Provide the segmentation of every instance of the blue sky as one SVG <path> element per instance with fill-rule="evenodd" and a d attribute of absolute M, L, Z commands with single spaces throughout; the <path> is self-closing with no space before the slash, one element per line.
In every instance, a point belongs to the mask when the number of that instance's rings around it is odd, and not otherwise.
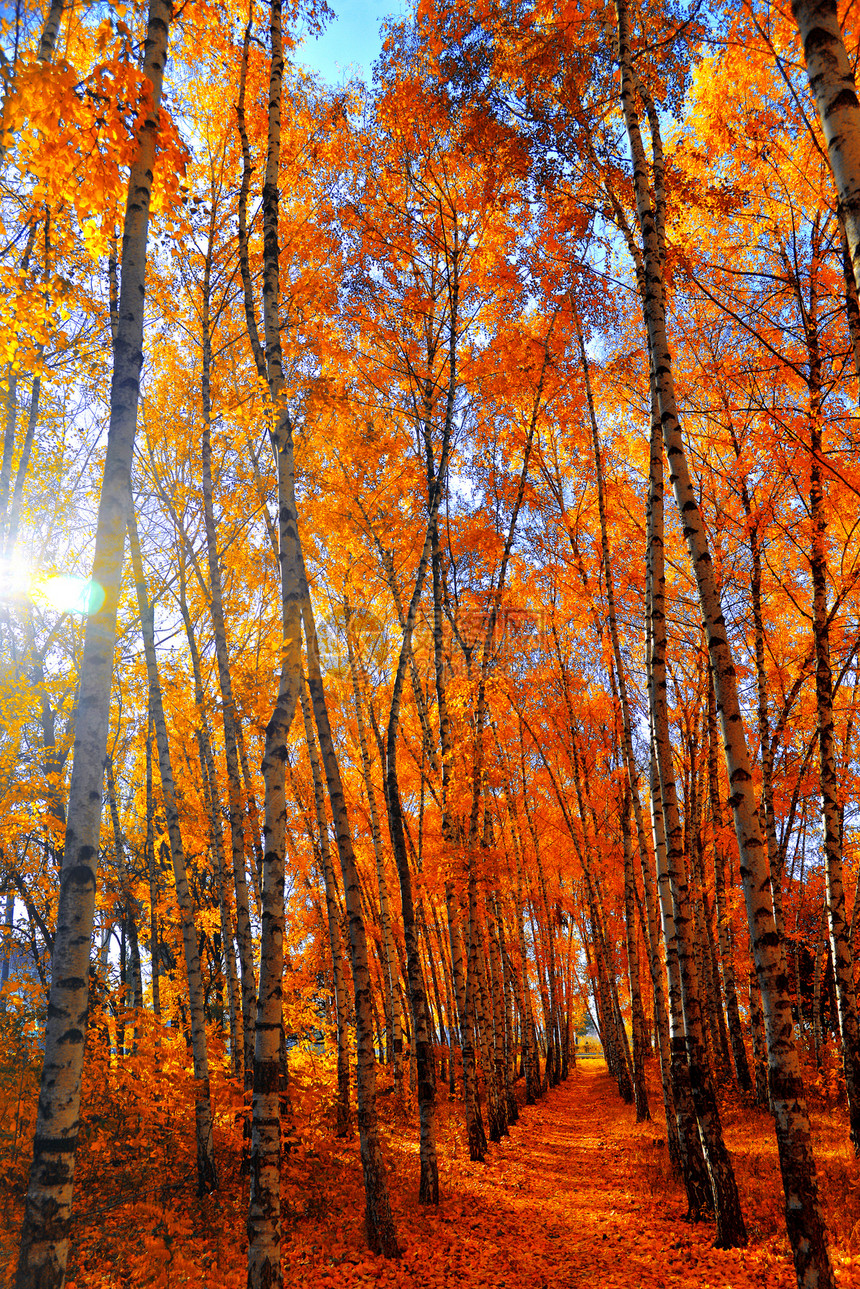
<path fill-rule="evenodd" d="M 380 26 L 388 15 L 402 16 L 409 7 L 405 0 L 328 0 L 336 15 L 319 39 L 308 37 L 295 52 L 296 61 L 312 68 L 331 84 L 337 85 L 349 79 L 350 75 L 357 75 L 369 82 L 372 77 L 373 64 L 380 51 Z"/>

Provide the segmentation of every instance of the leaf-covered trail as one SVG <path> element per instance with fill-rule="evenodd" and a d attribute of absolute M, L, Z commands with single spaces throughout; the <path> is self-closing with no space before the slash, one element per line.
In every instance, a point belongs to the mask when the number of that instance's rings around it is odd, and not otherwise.
<path fill-rule="evenodd" d="M 723 1289 L 754 1285 L 774 1289 L 794 1289 L 796 1282 L 786 1246 L 754 1239 L 747 1250 L 716 1251 L 712 1248 L 713 1226 L 707 1223 L 691 1226 L 683 1220 L 685 1206 L 682 1188 L 667 1182 L 668 1163 L 658 1124 L 635 1125 L 632 1107 L 623 1106 L 602 1062 L 582 1066 L 534 1107 L 526 1107 L 507 1139 L 490 1149 L 485 1166 L 460 1159 L 441 1165 L 443 1198 L 438 1211 L 420 1210 L 412 1194 L 412 1168 L 393 1168 L 392 1197 L 405 1254 L 399 1264 L 372 1258 L 360 1247 L 359 1210 L 341 1211 L 327 1238 L 303 1239 L 299 1229 L 284 1282 L 295 1285 L 345 1285 L 375 1283 L 387 1286 L 492 1286 L 497 1289 L 547 1289 L 551 1286 L 620 1285 Z M 857 1284 L 847 1266 L 839 1272 L 839 1286 Z"/>

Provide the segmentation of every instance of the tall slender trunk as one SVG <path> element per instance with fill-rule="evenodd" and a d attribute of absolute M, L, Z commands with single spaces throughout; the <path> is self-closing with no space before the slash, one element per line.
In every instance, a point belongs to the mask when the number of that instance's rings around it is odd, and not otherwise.
<path fill-rule="evenodd" d="M 837 190 L 840 217 L 843 222 L 856 285 L 860 292 L 860 110 L 852 64 L 845 47 L 835 0 L 792 0 L 792 11 L 802 39 L 810 87 L 814 97 Z"/>
<path fill-rule="evenodd" d="M 454 883 L 450 878 L 445 885 L 446 905 L 456 997 L 458 1005 L 467 1135 L 470 1159 L 478 1163 L 485 1158 L 487 1141 L 478 1093 L 477 1070 L 474 1037 L 475 1031 L 474 976 L 471 941 L 464 956 L 460 922 L 461 918 Z"/>
<path fill-rule="evenodd" d="M 854 372 L 857 385 L 858 400 L 860 400 L 860 300 L 858 300 L 858 289 L 854 275 L 851 254 L 844 221 L 839 210 L 836 211 L 839 221 L 843 273 L 845 288 L 845 302 L 846 320 L 853 358 Z"/>
<path fill-rule="evenodd" d="M 650 945 L 650 960 L 652 983 L 655 993 L 661 1076 L 671 1156 L 679 1163 L 677 1128 L 672 1102 L 668 1026 L 664 980 L 659 961 L 659 936 L 652 868 L 638 786 L 638 771 L 634 754 L 628 695 L 617 622 L 611 554 L 605 508 L 602 456 L 588 360 L 581 330 L 578 330 L 578 341 L 591 428 L 593 453 L 598 491 L 598 505 L 601 530 L 602 556 L 607 593 L 607 611 L 621 712 L 623 749 L 641 863 Z"/>
<path fill-rule="evenodd" d="M 652 644 L 650 698 L 655 748 L 666 837 L 666 867 L 672 902 L 681 984 L 684 1032 L 692 1096 L 713 1197 L 717 1228 L 716 1247 L 736 1247 L 744 1245 L 747 1237 L 731 1163 L 723 1142 L 718 1110 L 703 1044 L 699 978 L 694 949 L 696 939 L 683 853 L 682 830 L 677 801 L 667 707 L 665 654 L 666 650 L 665 613 L 655 614 L 652 607 Z M 655 569 L 655 581 L 662 581 L 662 570 Z M 662 598 L 655 594 L 654 605 Z"/>
<path fill-rule="evenodd" d="M 231 1062 L 234 1077 L 241 1079 L 243 1040 L 240 985 L 236 967 L 235 944 L 232 914 L 225 876 L 225 858 L 217 804 L 217 781 L 215 777 L 211 749 L 207 747 L 208 735 L 198 728 L 197 737 L 205 804 L 209 822 L 210 846 L 214 867 L 226 980 Z"/>
<path fill-rule="evenodd" d="M 428 490 L 428 520 L 412 596 L 402 624 L 401 646 L 394 681 L 385 745 L 385 779 L 390 838 L 399 880 L 407 962 L 407 972 L 414 1037 L 420 1125 L 420 1167 L 419 1200 L 424 1203 L 438 1203 L 438 1170 L 435 1141 L 435 1076 L 432 1047 L 427 1030 L 426 986 L 422 974 L 397 768 L 398 735 L 405 675 L 412 655 L 412 640 L 427 569 L 432 559 L 433 535 L 444 492 L 452 436 L 454 407 L 457 384 L 457 324 L 459 301 L 459 236 L 455 221 L 449 262 L 448 376 L 441 449 L 437 466 L 433 468 L 429 417 L 423 428 L 427 450 Z M 436 757 L 430 744 L 431 759 Z"/>
<path fill-rule="evenodd" d="M 522 999 L 520 1012 L 522 1019 L 522 1056 L 526 1085 L 526 1104 L 534 1104 L 540 1095 L 540 1075 L 534 1018 L 528 974 L 528 960 L 523 911 L 524 890 L 522 858 L 522 840 L 517 818 L 515 802 L 509 793 L 508 802 L 514 840 L 514 851 L 516 864 L 515 912 L 517 932 L 517 945 L 519 953 L 519 981 Z"/>
<path fill-rule="evenodd" d="M 651 803 L 657 883 L 664 935 L 668 989 L 672 1092 L 677 1124 L 682 1174 L 687 1195 L 690 1220 L 698 1220 L 702 1212 L 711 1207 L 711 1190 L 693 1105 L 690 1073 L 686 1048 L 682 990 L 672 898 L 667 863 L 665 829 L 656 754 L 652 751 Z"/>
<path fill-rule="evenodd" d="M 119 816 L 119 808 L 112 760 L 108 758 L 106 768 L 109 806 L 112 822 L 115 855 L 122 893 L 123 941 L 126 948 L 124 969 L 121 973 L 122 985 L 122 1006 L 125 1011 L 140 1009 L 142 1005 L 142 983 L 139 944 L 135 912 L 136 902 L 131 892 L 131 881 L 125 857 L 125 850 Z M 138 1034 L 138 1023 L 136 1019 L 134 1024 L 132 1052 L 137 1052 Z M 124 1039 L 125 1019 L 122 1020 L 123 1039 L 118 1041 L 118 1047 L 122 1052 L 125 1046 Z"/>
<path fill-rule="evenodd" d="M 748 993 L 755 1079 L 755 1099 L 759 1106 L 765 1107 L 769 1105 L 767 1056 L 767 1049 L 761 995 L 755 971 L 751 969 L 748 980 Z"/>
<path fill-rule="evenodd" d="M 27 426 L 22 444 L 11 500 L 5 543 L 5 558 L 10 559 L 16 545 L 23 502 L 24 489 L 28 472 L 38 419 L 41 390 L 41 374 L 35 374 L 32 384 Z"/>
<path fill-rule="evenodd" d="M 418 912 L 424 956 L 422 960 L 422 968 L 426 980 L 429 970 L 436 1013 L 435 1029 L 431 1008 L 430 1021 L 433 1042 L 443 1048 L 447 1047 L 447 1039 L 443 1006 L 436 961 L 430 936 L 430 931 L 423 900 L 419 900 Z M 440 1080 L 444 1083 L 447 1079 L 444 1055 L 440 1071 Z"/>
<path fill-rule="evenodd" d="M 437 760 L 427 708 L 427 703 L 422 686 L 417 664 L 412 647 L 411 635 L 407 645 L 407 663 L 411 681 L 411 686 L 422 735 L 422 753 L 427 759 L 433 773 L 437 771 Z M 398 587 L 392 553 L 383 544 L 371 527 L 371 534 L 376 542 L 384 575 L 393 599 L 400 629 L 404 630 L 406 623 L 400 592 Z M 433 483 L 431 478 L 431 500 Z"/>
<path fill-rule="evenodd" d="M 142 983 L 142 971 L 136 914 L 137 908 L 136 902 L 131 900 L 127 909 L 127 932 L 129 951 L 128 986 L 128 995 L 130 1006 L 135 1009 L 139 1009 L 142 1005 L 143 988 Z M 132 1054 L 137 1052 L 139 1029 L 135 1019 Z"/>
<path fill-rule="evenodd" d="M 546 1062 L 544 1072 L 544 1082 L 550 1086 L 555 1084 L 556 1055 L 553 1031 L 553 1019 L 555 1012 L 554 990 L 555 986 L 555 964 L 553 934 L 553 921 L 550 911 L 538 833 L 532 812 L 528 804 L 528 786 L 525 775 L 525 765 L 523 760 L 521 766 L 523 797 L 523 807 L 532 842 L 543 916 L 537 916 L 533 898 L 530 903 L 533 927 L 533 940 L 537 962 L 539 988 L 544 1016 L 546 1035 Z M 562 801 L 557 782 L 553 779 L 554 790 L 561 806 Z M 575 836 L 572 824 L 568 819 L 568 826 L 571 837 Z M 544 758 L 545 767 L 549 770 L 548 764 Z M 542 954 L 538 952 L 540 946 Z"/>
<path fill-rule="evenodd" d="M 506 1023 L 505 996 L 499 939 L 499 930 L 493 904 L 492 893 L 485 893 L 486 920 L 488 937 L 486 961 L 489 987 L 492 997 L 493 1030 L 492 1039 L 495 1078 L 500 1105 L 500 1121 L 504 1136 L 508 1131 L 508 1109 L 512 1096 L 508 1083 L 508 1065 L 506 1059 Z"/>
<path fill-rule="evenodd" d="M 319 666 L 319 648 L 308 598 L 303 605 L 308 662 L 309 684 L 331 805 L 345 892 L 355 998 L 356 1036 L 358 1051 L 358 1121 L 366 1200 L 366 1227 L 370 1248 L 389 1257 L 399 1257 L 399 1248 L 389 1201 L 376 1114 L 376 1094 L 371 985 L 365 928 L 362 915 L 359 883 L 344 792 L 334 746 Z"/>
<path fill-rule="evenodd" d="M 209 606 L 212 620 L 221 702 L 227 777 L 232 866 L 235 889 L 237 937 L 241 983 L 244 1045 L 243 1062 L 246 1093 L 252 1089 L 257 984 L 254 960 L 254 950 L 249 911 L 245 860 L 244 807 L 236 731 L 238 721 L 233 697 L 215 520 L 211 451 L 211 370 L 212 328 L 210 315 L 211 273 L 214 235 L 215 203 L 213 199 L 202 286 L 201 319 L 202 362 L 201 373 L 202 437 L 201 447 L 203 507 L 209 582 Z"/>
<path fill-rule="evenodd" d="M 392 847 L 399 880 L 407 964 L 407 975 L 417 1075 L 420 1130 L 420 1159 L 419 1202 L 438 1204 L 438 1169 L 435 1140 L 435 1076 L 432 1047 L 428 1028 L 426 986 L 421 965 L 418 936 L 397 771 L 397 739 L 402 688 L 406 666 L 406 650 L 414 621 L 430 545 L 429 532 L 412 601 L 393 693 L 386 743 L 386 798 Z"/>
<path fill-rule="evenodd" d="M 363 715 L 356 660 L 351 635 L 351 613 L 348 602 L 344 602 L 345 629 L 362 768 L 369 809 L 380 902 L 380 926 L 382 934 L 384 978 L 388 1002 L 387 1010 L 390 1021 L 390 1042 L 393 1061 L 395 1086 L 399 1099 L 403 1094 L 403 1042 L 399 1003 L 394 985 L 397 968 L 392 931 L 387 877 L 385 871 L 385 860 Z"/>
<path fill-rule="evenodd" d="M 816 661 L 816 708 L 824 839 L 826 907 L 834 972 L 840 1036 L 849 1113 L 850 1134 L 855 1153 L 860 1156 L 860 1040 L 851 943 L 845 909 L 842 842 L 842 814 L 840 809 L 833 708 L 833 682 L 830 655 L 826 545 L 827 516 L 822 476 L 821 366 L 814 301 L 806 312 L 809 357 L 810 433 L 810 516 L 812 524 L 811 563 L 813 598 L 813 625 Z"/>
<path fill-rule="evenodd" d="M 723 822 L 717 759 L 718 755 L 716 709 L 712 673 L 708 670 L 708 764 L 709 794 L 713 831 L 715 896 L 720 963 L 726 1000 L 729 1034 L 735 1071 L 739 1086 L 744 1093 L 752 1090 L 752 1083 L 739 1013 L 730 910 L 727 903 L 726 878 L 726 858 L 722 835 Z"/>
<path fill-rule="evenodd" d="M 17 424 L 18 402 L 17 394 L 18 364 L 10 362 L 7 366 L 2 453 L 0 457 L 0 538 L 5 548 L 5 533 Z M 37 225 L 34 220 L 31 229 L 31 236 L 33 241 Z"/>
<path fill-rule="evenodd" d="M 630 833 L 630 800 L 629 789 L 625 796 L 621 811 L 622 835 L 624 858 L 624 889 L 626 940 L 628 971 L 632 1013 L 633 1043 L 633 1078 L 637 1123 L 651 1119 L 648 1103 L 644 1069 L 646 1048 L 645 1021 L 642 999 L 635 913 L 634 872 L 632 857 L 632 841 Z"/>
<path fill-rule="evenodd" d="M 702 984 L 702 1006 L 705 1011 L 715 1074 L 718 1081 L 723 1083 L 731 1079 L 728 1035 L 723 1008 L 713 931 L 712 911 L 705 880 L 701 836 L 702 820 L 697 806 L 692 812 L 692 828 L 688 830 L 689 864 L 690 883 L 694 914 L 696 941 L 700 951 L 699 967 Z"/>
<path fill-rule="evenodd" d="M 593 947 L 601 996 L 605 1041 L 609 1046 L 621 1097 L 625 1103 L 633 1103 L 635 1098 L 633 1079 L 633 1068 L 629 1044 L 618 1005 L 615 967 L 612 961 L 604 930 L 597 885 L 588 865 L 584 868 L 586 892 L 589 905 Z"/>
<path fill-rule="evenodd" d="M 672 1011 L 680 1006 L 677 991 L 677 954 L 674 948 L 674 926 L 669 900 L 665 902 L 660 886 L 661 863 L 659 849 L 663 841 L 663 815 L 659 802 L 659 777 L 650 741 L 651 793 L 651 834 L 654 841 L 655 863 L 647 846 L 641 809 L 635 816 L 650 946 L 651 985 L 654 990 L 654 1009 L 659 1048 L 661 1081 L 670 1161 L 685 1180 L 691 1213 L 698 1211 L 698 1169 L 682 1137 L 687 1121 L 686 1108 L 690 1096 L 685 1091 L 683 1106 L 678 1106 L 677 1068 L 670 1039 L 670 1025 L 674 1026 Z M 649 492 L 646 505 L 646 672 L 650 674 L 652 649 L 651 619 L 654 614 L 654 596 L 663 597 L 663 583 L 655 584 L 654 569 L 660 571 L 663 540 L 663 446 L 660 441 L 660 423 L 652 405 L 650 444 Z M 665 967 L 660 961 L 660 931 L 672 927 L 672 938 L 665 937 Z M 638 793 L 631 791 L 635 813 Z"/>
<path fill-rule="evenodd" d="M 792 1037 L 792 1012 L 787 980 L 782 972 L 770 893 L 770 878 L 738 697 L 736 675 L 704 526 L 686 457 L 677 410 L 672 364 L 665 323 L 664 280 L 658 229 L 649 183 L 649 167 L 639 126 L 626 0 L 616 0 L 624 118 L 633 161 L 634 188 L 645 263 L 643 306 L 667 457 L 688 551 L 696 579 L 708 641 L 729 778 L 750 932 L 765 1014 L 769 1061 L 769 1078 L 785 1197 L 786 1223 L 800 1289 L 831 1289 L 833 1279 L 820 1203 L 802 1077 Z M 661 146 L 657 124 L 651 124 L 655 154 Z"/>
<path fill-rule="evenodd" d="M 748 525 L 750 556 L 750 594 L 753 622 L 755 649 L 757 713 L 762 781 L 763 824 L 771 877 L 771 888 L 774 917 L 780 940 L 781 970 L 787 975 L 787 962 L 785 956 L 783 907 L 782 900 L 782 857 L 777 839 L 773 787 L 773 739 L 771 735 L 768 703 L 762 587 L 762 552 L 757 518 L 746 478 L 741 478 L 741 498 Z M 731 415 L 726 406 L 727 424 L 737 460 L 741 461 L 742 447 L 735 433 Z"/>
<path fill-rule="evenodd" d="M 494 916 L 496 923 L 500 963 L 503 984 L 505 1005 L 505 1068 L 506 1111 L 509 1124 L 516 1123 L 520 1117 L 514 1089 L 516 1079 L 515 1042 L 514 1021 L 516 1009 L 522 1017 L 522 1008 L 518 1000 L 519 993 L 517 985 L 516 973 L 513 969 L 507 952 L 504 922 L 500 907 L 498 893 L 493 893 Z"/>
<path fill-rule="evenodd" d="M 475 995 L 476 1025 L 486 1090 L 488 1135 L 491 1142 L 501 1141 L 507 1130 L 495 1056 L 493 1003 L 485 950 L 483 921 L 478 896 L 478 884 L 475 865 L 470 870 L 469 889 L 469 939 L 475 958 Z"/>
<path fill-rule="evenodd" d="M 195 1083 L 195 1106 L 198 1182 L 198 1193 L 203 1194 L 218 1189 L 214 1154 L 203 982 L 200 966 L 193 900 L 188 885 L 186 862 L 180 826 L 179 810 L 156 658 L 153 615 L 148 596 L 135 516 L 132 508 L 128 518 L 128 536 L 136 586 L 149 690 L 149 703 L 155 734 L 162 791 L 180 921 L 188 986 L 192 1052 Z"/>
<path fill-rule="evenodd" d="M 263 302 L 265 354 L 261 351 L 256 326 L 247 259 L 247 244 L 240 219 L 240 254 L 249 336 L 260 376 L 266 380 L 269 398 L 270 434 L 276 465 L 278 493 L 278 543 L 282 645 L 278 691 L 266 731 L 263 764 L 265 797 L 259 993 L 256 1012 L 251 1140 L 251 1183 L 248 1212 L 248 1289 L 278 1289 L 282 1286 L 280 1168 L 280 1068 L 283 1003 L 284 870 L 286 837 L 286 776 L 287 744 L 301 685 L 301 601 L 305 588 L 296 507 L 292 427 L 284 383 L 280 320 L 279 197 L 284 56 L 280 0 L 270 0 L 270 61 L 267 150 L 262 199 L 263 221 Z M 243 52 L 240 102 L 243 106 L 251 22 L 250 15 Z M 246 200 L 250 166 L 243 135 L 243 195 Z M 243 121 L 239 107 L 237 111 L 241 133 Z"/>
<path fill-rule="evenodd" d="M 603 1014 L 604 1046 L 608 1047 L 607 1060 L 618 1082 L 620 1095 L 626 1103 L 634 1102 L 633 1071 L 626 1031 L 620 1021 L 615 985 L 615 969 L 605 935 L 601 913 L 599 891 L 588 830 L 581 765 L 576 743 L 571 729 L 574 785 L 582 828 L 582 845 L 578 847 L 580 863 L 583 871 L 591 928 L 591 935 L 601 995 L 601 1009 Z M 565 818 L 572 838 L 576 844 L 572 822 L 565 809 Z M 544 901 L 548 925 L 551 921 L 544 888 Z M 552 780 L 560 805 L 561 797 L 557 783 Z"/>
<path fill-rule="evenodd" d="M 667 860 L 666 830 L 655 734 L 655 700 L 658 687 L 665 693 L 665 592 L 663 462 L 660 421 L 655 390 L 652 385 L 649 484 L 646 520 L 646 660 L 650 733 L 651 808 L 657 890 L 664 936 L 669 1009 L 671 1086 L 678 1134 L 679 1160 L 687 1194 L 690 1218 L 697 1220 L 702 1209 L 710 1206 L 710 1186 L 695 1118 L 686 1047 L 682 992 L 674 911 Z"/>
<path fill-rule="evenodd" d="M 225 881 L 225 861 L 218 805 L 218 788 L 206 710 L 200 657 L 185 594 L 184 566 L 180 561 L 179 584 L 179 604 L 191 656 L 197 714 L 197 735 L 205 797 L 209 822 L 210 843 L 215 866 L 216 885 L 227 981 L 232 1069 L 235 1077 L 241 1077 L 243 1070 L 243 1031 L 241 1023 L 241 1001 L 235 961 L 233 928 L 230 904 Z"/>
<path fill-rule="evenodd" d="M 285 929 L 284 876 L 286 841 L 286 776 L 287 742 L 296 704 L 301 665 L 297 604 L 285 596 L 284 643 L 276 701 L 267 727 L 262 768 L 265 792 L 259 989 L 256 1011 L 253 1070 L 250 1169 L 251 1181 L 247 1225 L 249 1239 L 247 1289 L 278 1289 L 282 1284 L 281 1246 L 281 1193 L 280 1188 L 284 938 Z M 278 55 L 273 39 L 273 66 Z"/>
<path fill-rule="evenodd" d="M 821 921 L 821 930 L 816 943 L 813 961 L 813 1040 L 816 1069 L 821 1069 L 821 1060 L 823 1036 L 822 1029 L 822 979 L 826 966 L 825 952 L 827 945 L 827 917 L 825 908 Z"/>
<path fill-rule="evenodd" d="M 32 1160 L 16 1275 L 16 1289 L 59 1289 L 65 1276 L 80 1108 L 81 1075 L 88 1000 L 89 953 L 93 930 L 103 778 L 117 612 L 130 493 L 131 463 L 136 432 L 142 358 L 146 253 L 158 117 L 172 6 L 169 0 L 150 0 L 142 71 L 151 91 L 130 166 L 123 236 L 120 320 L 114 351 L 110 421 L 94 549 L 92 608 L 85 630 L 63 864 L 61 875 L 44 1058 Z"/>
<path fill-rule="evenodd" d="M 154 825 L 155 813 L 152 768 L 152 749 L 153 729 L 151 712 L 148 707 L 146 746 L 145 751 L 146 764 L 145 773 L 146 812 L 145 852 L 150 900 L 150 938 L 151 984 L 153 1012 L 157 1020 L 161 1021 L 160 975 L 161 959 L 158 918 L 159 892 L 158 867 L 154 846 L 155 832 Z"/>
<path fill-rule="evenodd" d="M 431 909 L 438 948 L 443 970 L 443 978 L 445 989 L 445 1000 L 447 1024 L 448 1080 L 448 1096 L 453 1097 L 456 1091 L 456 1078 L 454 1048 L 460 1045 L 459 1016 L 455 995 L 453 979 L 453 968 L 450 962 L 450 951 L 446 952 L 445 941 L 436 907 L 431 904 Z"/>
<path fill-rule="evenodd" d="M 17 433 L 19 361 L 8 361 L 6 369 L 2 449 L 0 453 L 0 549 L 9 549 L 6 538 L 7 516 L 15 443 Z M 26 277 L 35 244 L 37 232 L 43 221 L 31 216 L 27 239 L 19 263 L 19 272 Z"/>
<path fill-rule="evenodd" d="M 471 780 L 471 806 L 468 831 L 467 854 L 469 885 L 470 940 L 480 963 L 482 938 L 476 916 L 475 850 L 478 839 L 478 825 L 481 803 L 484 802 L 484 847 L 488 839 L 489 812 L 486 807 L 486 788 L 484 768 L 484 737 L 487 718 L 487 685 L 493 653 L 492 646 L 517 524 L 524 497 L 532 451 L 535 439 L 549 357 L 549 333 L 544 342 L 543 360 L 532 402 L 519 478 L 498 570 L 494 579 L 492 596 L 481 648 L 481 662 L 475 708 Z M 500 1140 L 507 1130 L 505 1099 L 498 1081 L 495 1058 L 488 1050 L 484 1059 L 490 1140 Z M 555 975 L 551 965 L 549 970 L 551 1005 L 546 1020 L 548 1043 L 552 1043 L 555 1014 Z M 546 893 L 539 853 L 535 854 L 545 903 Z M 548 917 L 546 929 L 552 953 L 552 929 Z M 558 1067 L 555 1061 L 550 1068 L 554 1074 Z M 437 685 L 439 672 L 437 655 Z"/>
<path fill-rule="evenodd" d="M 246 845 L 250 843 L 248 870 L 251 877 L 251 885 L 257 904 L 257 908 L 261 908 L 261 881 L 263 861 L 263 849 L 261 837 L 261 822 L 259 808 L 251 777 L 242 723 L 236 715 L 235 733 L 247 812 Z"/>
<path fill-rule="evenodd" d="M 336 1136 L 343 1137 L 349 1135 L 351 1125 L 348 1038 L 349 1009 L 343 973 L 337 886 L 330 851 L 322 774 L 314 735 L 312 713 L 306 685 L 302 683 L 301 701 L 305 732 L 312 773 L 317 827 L 317 840 L 324 883 L 332 967 L 337 1029 L 337 1085 Z"/>

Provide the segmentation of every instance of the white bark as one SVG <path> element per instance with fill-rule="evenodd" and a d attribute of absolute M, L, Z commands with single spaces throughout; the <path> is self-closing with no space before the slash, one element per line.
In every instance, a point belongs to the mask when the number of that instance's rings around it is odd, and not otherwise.
<path fill-rule="evenodd" d="M 786 1225 L 801 1289 L 830 1289 L 833 1281 L 820 1202 L 802 1079 L 792 1036 L 792 1012 L 787 980 L 780 969 L 779 945 L 770 895 L 770 876 L 738 697 L 737 680 L 706 535 L 686 457 L 678 415 L 671 356 L 666 332 L 663 272 L 658 225 L 649 179 L 649 168 L 639 126 L 633 78 L 628 17 L 625 0 L 616 0 L 624 118 L 633 161 L 634 188 L 645 263 L 643 306 L 670 476 L 698 589 L 713 673 L 741 862 L 741 872 L 755 962 L 765 1013 L 771 1094 L 785 1194 Z"/>
<path fill-rule="evenodd" d="M 793 0 L 792 9 L 802 40 L 810 85 L 827 146 L 828 154 L 837 190 L 840 215 L 843 221 L 856 284 L 860 291 L 860 109 L 852 67 L 842 36 L 835 0 Z"/>
<path fill-rule="evenodd" d="M 172 7 L 170 0 L 150 0 L 143 72 L 152 88 L 130 170 L 123 236 L 123 263 L 118 330 L 115 345 L 108 439 L 98 517 L 92 575 L 104 592 L 104 604 L 87 620 L 78 704 L 63 865 L 61 876 L 45 1047 L 34 1147 L 16 1279 L 16 1289 L 59 1289 L 65 1276 L 79 1119 L 81 1078 L 88 995 L 89 954 L 93 928 L 104 768 L 117 611 L 130 492 L 130 471 L 137 421 L 143 337 L 146 252 L 159 108 Z"/>

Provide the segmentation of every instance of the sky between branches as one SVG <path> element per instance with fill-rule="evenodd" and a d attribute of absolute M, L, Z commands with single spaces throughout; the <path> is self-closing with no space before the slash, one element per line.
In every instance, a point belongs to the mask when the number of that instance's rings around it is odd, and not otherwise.
<path fill-rule="evenodd" d="M 373 64 L 381 49 L 381 26 L 388 16 L 403 16 L 407 8 L 405 0 L 333 0 L 331 7 L 336 15 L 319 38 L 308 36 L 296 52 L 296 61 L 318 72 L 329 84 L 339 84 L 356 75 L 369 82 L 372 78 Z"/>

